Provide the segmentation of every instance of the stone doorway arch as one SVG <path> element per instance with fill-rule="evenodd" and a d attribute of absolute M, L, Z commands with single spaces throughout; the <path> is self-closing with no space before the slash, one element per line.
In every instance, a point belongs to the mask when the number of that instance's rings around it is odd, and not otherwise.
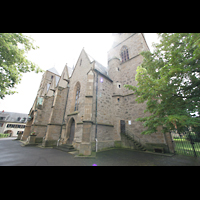
<path fill-rule="evenodd" d="M 73 117 L 69 120 L 67 131 L 68 141 L 67 139 L 67 144 L 72 144 L 74 140 L 75 130 L 75 121 Z"/>

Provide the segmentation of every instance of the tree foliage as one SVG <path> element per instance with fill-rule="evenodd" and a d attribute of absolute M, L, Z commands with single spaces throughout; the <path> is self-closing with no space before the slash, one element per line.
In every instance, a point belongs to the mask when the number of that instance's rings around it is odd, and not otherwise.
<path fill-rule="evenodd" d="M 185 127 L 200 127 L 200 121 L 198 117 L 194 117 L 191 113 L 195 113 L 199 115 L 200 107 L 199 109 L 200 97 L 200 33 L 161 33 L 159 34 L 160 44 L 154 44 L 155 49 L 153 53 L 149 52 L 150 51 L 140 53 L 144 58 L 143 63 L 137 68 L 136 81 L 138 82 L 137 86 L 125 85 L 125 87 L 134 91 L 137 98 L 136 101 L 140 103 L 146 102 L 146 107 L 145 112 L 150 113 L 150 116 L 136 119 L 141 122 L 148 129 L 141 134 L 150 134 L 156 132 L 156 128 L 161 125 L 163 126 L 163 132 L 165 132 L 176 129 L 180 132 L 181 131 L 185 130 Z"/>
<path fill-rule="evenodd" d="M 37 73 L 43 71 L 32 62 L 28 60 L 27 59 L 25 54 L 32 49 L 36 49 L 40 47 L 36 47 L 33 44 L 33 39 L 20 33 L 0 33 L 0 99 L 2 99 L 7 95 L 13 94 L 17 91 L 12 91 L 12 89 L 15 85 L 20 83 L 22 74 L 27 72 L 34 71 Z"/>

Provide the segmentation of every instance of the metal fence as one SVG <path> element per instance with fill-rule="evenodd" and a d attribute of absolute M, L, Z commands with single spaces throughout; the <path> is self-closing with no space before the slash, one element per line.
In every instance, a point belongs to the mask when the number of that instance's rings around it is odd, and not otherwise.
<path fill-rule="evenodd" d="M 172 136 L 174 144 L 175 150 L 175 154 L 185 155 L 189 156 L 200 157 L 200 134 L 197 134 L 193 132 L 189 131 L 182 133 L 172 133 Z"/>

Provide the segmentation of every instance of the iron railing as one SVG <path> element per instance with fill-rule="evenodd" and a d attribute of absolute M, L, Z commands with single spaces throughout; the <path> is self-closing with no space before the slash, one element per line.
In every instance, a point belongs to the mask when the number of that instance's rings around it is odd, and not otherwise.
<path fill-rule="evenodd" d="M 175 154 L 185 155 L 188 156 L 200 157 L 200 135 L 190 131 L 187 131 L 183 133 L 176 132 L 178 133 L 172 133 L 173 143 L 174 141 Z"/>

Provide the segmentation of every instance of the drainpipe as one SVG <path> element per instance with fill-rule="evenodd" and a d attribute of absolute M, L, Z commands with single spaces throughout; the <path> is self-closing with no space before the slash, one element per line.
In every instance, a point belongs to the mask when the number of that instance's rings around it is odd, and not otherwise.
<path fill-rule="evenodd" d="M 97 73 L 96 89 L 96 105 L 95 118 L 96 127 L 95 128 L 95 139 L 96 153 L 97 151 L 98 142 L 97 137 L 97 105 L 98 91 L 98 71 L 96 71 Z"/>
<path fill-rule="evenodd" d="M 60 134 L 57 144 L 57 147 L 61 138 L 62 129 L 64 121 L 64 119 L 66 111 L 67 104 L 69 91 L 69 85 L 68 83 L 67 88 L 68 88 L 66 101 L 65 106 L 63 118 L 61 127 Z"/>

